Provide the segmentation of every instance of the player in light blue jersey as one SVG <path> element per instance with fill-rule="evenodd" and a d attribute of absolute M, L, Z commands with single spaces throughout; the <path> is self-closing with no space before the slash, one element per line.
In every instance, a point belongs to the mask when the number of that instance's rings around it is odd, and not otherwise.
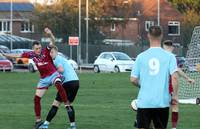
<path fill-rule="evenodd" d="M 64 57 L 58 54 L 58 50 L 57 47 L 52 47 L 50 54 L 53 59 L 55 65 L 59 73 L 60 72 L 64 77 L 64 81 L 63 85 L 62 85 L 65 90 L 67 95 L 67 99 L 69 104 L 66 107 L 67 110 L 70 123 L 70 127 L 67 129 L 76 129 L 75 118 L 75 111 L 72 105 L 72 103 L 74 100 L 77 94 L 79 87 L 79 79 L 74 69 L 67 59 Z M 49 124 L 56 114 L 59 107 L 62 102 L 60 95 L 57 93 L 56 97 L 48 114 L 45 122 L 40 127 L 40 129 L 47 129 L 49 125 Z"/>
<path fill-rule="evenodd" d="M 131 79 L 130 77 L 131 82 L 135 85 L 139 85 L 140 87 L 139 93 L 137 99 L 137 108 L 138 106 L 137 115 L 138 129 L 149 129 L 150 122 L 153 121 L 155 129 L 166 129 L 167 127 L 171 97 L 169 93 L 169 75 L 171 75 L 174 89 L 173 94 L 173 99 L 177 100 L 178 96 L 177 92 L 178 88 L 177 81 L 178 83 L 177 67 L 176 60 L 175 56 L 169 52 L 166 51 L 161 48 L 162 32 L 161 28 L 157 26 L 153 26 L 149 28 L 148 37 L 150 41 L 150 48 L 144 52 L 137 56 L 133 69 L 131 73 Z"/>

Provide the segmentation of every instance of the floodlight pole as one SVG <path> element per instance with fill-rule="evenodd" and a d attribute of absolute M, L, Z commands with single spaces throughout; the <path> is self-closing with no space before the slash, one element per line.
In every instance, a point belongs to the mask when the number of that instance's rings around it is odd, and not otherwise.
<path fill-rule="evenodd" d="M 10 33 L 11 35 L 10 46 L 11 51 L 13 48 L 13 43 L 12 39 L 13 31 L 13 0 L 11 0 L 10 3 Z M 8 26 L 8 25 L 7 24 L 7 26 Z"/>
<path fill-rule="evenodd" d="M 86 62 L 88 65 L 88 32 L 89 22 L 88 24 L 89 20 L 88 22 L 89 18 L 88 7 L 88 0 L 86 0 Z"/>
<path fill-rule="evenodd" d="M 81 0 L 79 0 L 79 45 L 77 47 L 77 61 L 79 65 L 81 62 Z"/>
<path fill-rule="evenodd" d="M 160 26 L 160 0 L 157 0 L 157 25 Z"/>

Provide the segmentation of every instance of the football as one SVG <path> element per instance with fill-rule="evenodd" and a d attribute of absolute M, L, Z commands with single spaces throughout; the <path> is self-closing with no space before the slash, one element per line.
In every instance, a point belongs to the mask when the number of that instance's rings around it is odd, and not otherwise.
<path fill-rule="evenodd" d="M 134 111 L 137 111 L 137 99 L 136 99 L 131 102 L 131 106 Z"/>

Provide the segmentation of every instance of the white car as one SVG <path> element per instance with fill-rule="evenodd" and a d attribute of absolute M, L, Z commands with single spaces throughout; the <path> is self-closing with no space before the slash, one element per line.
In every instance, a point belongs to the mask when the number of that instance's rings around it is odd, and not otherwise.
<path fill-rule="evenodd" d="M 78 70 L 79 66 L 78 65 L 75 61 L 71 59 L 67 56 L 60 52 L 58 52 L 58 55 L 62 56 L 66 59 L 67 59 L 74 69 L 74 70 Z"/>
<path fill-rule="evenodd" d="M 79 66 L 78 65 L 75 61 L 71 59 L 67 56 L 62 53 L 58 52 L 58 55 L 62 56 L 66 59 L 67 59 L 74 69 L 74 70 L 78 70 Z M 38 70 L 33 60 L 31 59 L 29 59 L 29 67 L 28 67 L 30 72 L 34 72 Z"/>
<path fill-rule="evenodd" d="M 127 54 L 120 52 L 104 52 L 100 54 L 97 58 L 94 63 L 94 72 L 96 72 L 96 73 L 104 71 L 105 72 L 122 72 L 131 71 L 134 64 L 134 62 Z"/>

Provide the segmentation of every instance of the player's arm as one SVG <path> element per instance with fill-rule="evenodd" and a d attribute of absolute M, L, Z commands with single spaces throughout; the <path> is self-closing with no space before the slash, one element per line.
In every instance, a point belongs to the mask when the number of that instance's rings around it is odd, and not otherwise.
<path fill-rule="evenodd" d="M 178 72 L 174 72 L 171 76 L 172 80 L 173 91 L 173 95 L 176 99 L 178 96 L 178 91 L 179 87 L 178 82 L 179 79 Z"/>
<path fill-rule="evenodd" d="M 20 58 L 22 56 L 18 54 L 9 54 L 3 53 L 1 54 L 7 58 L 13 59 L 18 58 Z"/>
<path fill-rule="evenodd" d="M 62 65 L 60 65 L 57 67 L 57 71 L 60 73 L 63 73 L 64 71 L 64 67 L 63 69 Z"/>
<path fill-rule="evenodd" d="M 136 58 L 136 60 L 134 64 L 133 68 L 131 72 L 130 80 L 133 85 L 137 87 L 140 87 L 139 81 L 140 71 L 139 58 Z"/>
<path fill-rule="evenodd" d="M 51 40 L 49 44 L 50 48 L 52 46 L 55 46 L 55 37 L 52 32 L 49 28 L 45 28 L 44 31 L 49 37 Z"/>
<path fill-rule="evenodd" d="M 178 68 L 178 72 L 179 76 L 181 76 L 182 77 L 190 83 L 195 83 L 195 80 L 190 78 L 191 77 L 189 77 L 183 72 L 181 68 Z"/>
<path fill-rule="evenodd" d="M 138 78 L 134 77 L 130 77 L 130 79 L 131 83 L 137 87 L 140 87 L 139 83 Z"/>
<path fill-rule="evenodd" d="M 179 88 L 178 81 L 179 77 L 178 73 L 178 69 L 176 59 L 174 55 L 172 55 L 171 58 L 169 66 L 170 70 L 170 73 L 172 81 L 173 92 L 172 95 L 172 100 L 178 102 L 178 92 Z"/>

